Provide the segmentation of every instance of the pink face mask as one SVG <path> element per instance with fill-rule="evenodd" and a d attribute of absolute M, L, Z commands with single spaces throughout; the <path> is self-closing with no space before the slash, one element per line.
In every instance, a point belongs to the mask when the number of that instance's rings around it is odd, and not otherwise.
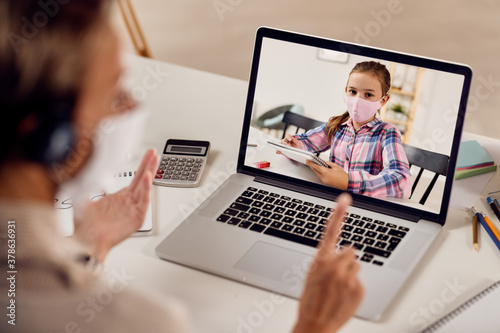
<path fill-rule="evenodd" d="M 345 103 L 347 107 L 350 116 L 355 122 L 359 123 L 363 123 L 370 119 L 370 118 L 374 116 L 377 110 L 381 108 L 381 104 L 380 102 L 382 99 L 376 102 L 368 101 L 358 97 L 350 97 L 345 94 Z"/>

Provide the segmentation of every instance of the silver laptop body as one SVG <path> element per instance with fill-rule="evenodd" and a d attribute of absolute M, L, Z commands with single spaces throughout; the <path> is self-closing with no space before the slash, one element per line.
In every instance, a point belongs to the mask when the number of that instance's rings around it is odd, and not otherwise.
<path fill-rule="evenodd" d="M 432 90 L 421 87 L 420 104 L 415 116 L 413 133 L 421 138 L 409 143 L 450 156 L 448 168 L 433 189 L 433 194 L 424 205 L 418 204 L 418 199 L 380 199 L 353 193 L 353 203 L 344 227 L 350 225 L 348 235 L 355 238 L 364 247 L 356 252 L 361 263 L 360 278 L 365 288 L 365 296 L 356 315 L 364 319 L 378 320 L 442 228 L 446 218 L 472 73 L 468 66 L 322 38 L 268 28 L 260 28 L 257 32 L 238 161 L 237 172 L 228 178 L 220 187 L 157 246 L 156 253 L 160 258 L 298 299 L 302 293 L 303 283 L 320 237 L 321 224 L 313 229 L 307 220 L 301 225 L 289 227 L 289 231 L 280 230 L 287 224 L 273 221 L 273 209 L 267 206 L 272 214 L 264 218 L 260 215 L 266 202 L 254 208 L 255 201 L 264 200 L 279 202 L 292 207 L 294 203 L 305 212 L 318 212 L 320 221 L 324 223 L 328 209 L 335 206 L 334 200 L 342 192 L 307 178 L 298 178 L 276 169 L 257 169 L 254 162 L 274 152 L 261 143 L 265 139 L 255 130 L 256 114 L 259 104 L 286 101 L 278 96 L 288 94 L 290 102 L 300 102 L 300 94 L 292 93 L 296 84 L 304 86 L 298 90 L 321 91 L 321 87 L 314 89 L 314 80 L 307 80 L 308 70 L 300 82 L 291 82 L 289 88 L 283 77 L 301 68 L 310 69 L 311 78 L 321 77 L 322 70 L 315 73 L 315 66 L 331 69 L 334 75 L 337 67 L 344 83 L 352 64 L 361 60 L 373 60 L 407 68 L 407 76 L 415 72 L 414 68 L 423 68 L 422 85 L 434 84 L 434 89 L 442 91 L 442 84 L 447 87 L 441 98 L 448 108 L 442 109 L 447 118 L 438 127 L 443 129 L 447 142 L 438 142 L 433 146 L 424 140 L 432 137 L 429 126 L 416 126 L 419 122 L 428 123 L 427 107 Z M 382 246 L 377 237 L 388 242 L 396 240 L 397 244 Z M 369 230 L 388 232 L 388 236 L 375 236 Z M 287 208 L 278 211 L 280 216 L 287 216 Z M 248 145 L 257 142 L 259 149 Z M 417 118 L 419 112 L 425 115 L 423 119 Z M 330 54 L 326 60 L 319 55 Z"/>

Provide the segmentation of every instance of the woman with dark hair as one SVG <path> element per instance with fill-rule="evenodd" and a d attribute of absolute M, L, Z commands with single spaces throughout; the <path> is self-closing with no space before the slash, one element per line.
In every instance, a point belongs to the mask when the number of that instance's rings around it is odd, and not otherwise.
<path fill-rule="evenodd" d="M 120 147 L 110 146 L 110 137 L 131 137 L 136 131 L 136 121 L 141 114 L 136 103 L 125 94 L 120 86 L 121 68 L 119 42 L 109 23 L 110 1 L 100 0 L 44 1 L 13 0 L 0 2 L 0 136 L 0 266 L 4 272 L 17 270 L 13 279 L 0 279 L 0 307 L 7 310 L 7 317 L 0 321 L 0 331 L 8 332 L 190 332 L 185 309 L 172 300 L 148 297 L 127 287 L 127 272 L 112 272 L 107 281 L 98 271 L 109 250 L 136 231 L 145 217 L 158 156 L 151 150 L 146 153 L 130 186 L 112 195 L 108 195 L 95 202 L 88 202 L 81 197 L 75 203 L 75 229 L 73 237 L 63 238 L 56 228 L 56 213 L 53 202 L 57 192 L 63 187 L 75 195 L 97 189 L 102 185 L 94 173 L 106 174 L 108 166 L 115 160 L 121 161 Z M 358 265 L 351 249 L 339 252 L 335 250 L 336 236 L 350 198 L 342 197 L 339 202 L 327 233 L 309 274 L 300 307 L 295 332 L 335 331 L 351 317 L 360 302 L 363 290 L 357 278 Z"/>

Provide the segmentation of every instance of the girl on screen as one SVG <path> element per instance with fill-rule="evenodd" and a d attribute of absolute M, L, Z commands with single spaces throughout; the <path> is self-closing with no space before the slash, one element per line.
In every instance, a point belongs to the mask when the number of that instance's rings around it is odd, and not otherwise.
<path fill-rule="evenodd" d="M 318 176 L 324 184 L 352 192 L 377 197 L 386 197 L 407 198 L 411 190 L 411 178 L 408 161 L 403 147 L 400 132 L 392 125 L 376 117 L 378 111 L 387 103 L 390 98 L 388 91 L 391 83 L 390 73 L 384 65 L 374 61 L 356 63 L 349 76 L 345 91 L 345 101 L 348 111 L 339 116 L 333 116 L 324 124 L 303 134 L 287 135 L 282 142 L 287 145 L 317 153 L 330 149 L 329 169 L 308 161 L 308 165 Z"/>

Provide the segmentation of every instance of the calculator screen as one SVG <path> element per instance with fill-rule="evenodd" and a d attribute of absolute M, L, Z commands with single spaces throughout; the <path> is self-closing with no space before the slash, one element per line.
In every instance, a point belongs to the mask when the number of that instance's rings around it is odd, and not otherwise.
<path fill-rule="evenodd" d="M 175 152 L 192 153 L 196 153 L 198 154 L 202 152 L 203 148 L 201 147 L 195 147 L 177 146 L 172 146 L 170 150 L 171 152 Z"/>
<path fill-rule="evenodd" d="M 182 140 L 171 139 L 167 141 L 167 143 L 165 147 L 164 154 L 185 155 L 206 156 L 209 146 L 209 142 L 207 141 Z"/>

